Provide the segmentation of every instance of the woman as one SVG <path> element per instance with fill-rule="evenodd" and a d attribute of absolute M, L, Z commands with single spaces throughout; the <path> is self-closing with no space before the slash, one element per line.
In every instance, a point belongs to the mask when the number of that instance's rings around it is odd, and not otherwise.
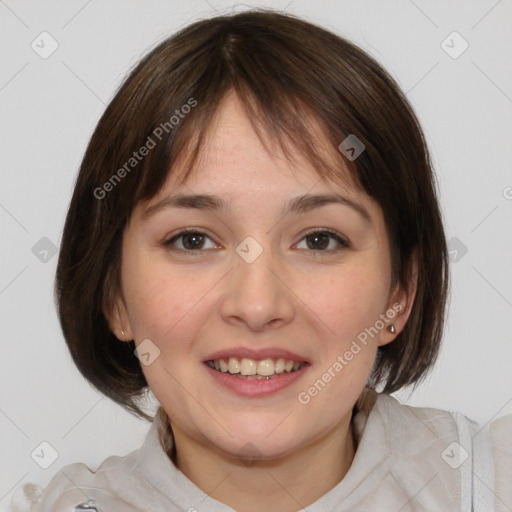
<path fill-rule="evenodd" d="M 56 294 L 63 333 L 76 365 L 88 381 L 127 410 L 152 420 L 141 408 L 140 399 L 149 387 L 161 405 L 143 446 L 125 457 L 110 457 L 94 472 L 81 463 L 63 468 L 44 491 L 36 492 L 29 510 L 217 511 L 430 510 L 491 510 L 506 506 L 504 482 L 510 416 L 481 427 L 458 413 L 402 405 L 388 394 L 421 381 L 436 361 L 442 335 L 448 284 L 447 250 L 433 172 L 421 128 L 409 104 L 392 79 L 372 58 L 344 39 L 300 19 L 275 12 L 255 10 L 193 23 L 155 48 L 133 70 L 107 108 L 92 137 L 83 160 L 66 221 L 57 270 Z"/>

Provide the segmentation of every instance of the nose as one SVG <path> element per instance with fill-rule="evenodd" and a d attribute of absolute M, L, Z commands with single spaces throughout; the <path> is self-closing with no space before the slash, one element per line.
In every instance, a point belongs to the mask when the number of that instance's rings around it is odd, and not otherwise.
<path fill-rule="evenodd" d="M 295 305 L 297 300 L 292 290 L 287 286 L 285 273 L 283 268 L 277 264 L 277 260 L 272 261 L 271 250 L 265 249 L 256 260 L 249 263 L 235 253 L 234 265 L 227 277 L 227 283 L 221 309 L 223 320 L 233 325 L 244 325 L 252 331 L 263 331 L 278 328 L 291 322 L 295 314 Z"/>

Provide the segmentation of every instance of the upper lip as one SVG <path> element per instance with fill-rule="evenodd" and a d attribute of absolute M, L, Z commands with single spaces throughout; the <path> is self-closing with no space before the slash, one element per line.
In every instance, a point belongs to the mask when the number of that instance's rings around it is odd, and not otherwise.
<path fill-rule="evenodd" d="M 256 360 L 271 359 L 277 359 L 282 358 L 286 360 L 292 360 L 296 362 L 304 362 L 311 363 L 308 359 L 291 351 L 276 347 L 262 348 L 257 349 L 245 347 L 234 347 L 220 350 L 213 353 L 205 358 L 204 362 L 212 360 L 225 359 L 232 357 L 240 359 L 245 358 Z"/>

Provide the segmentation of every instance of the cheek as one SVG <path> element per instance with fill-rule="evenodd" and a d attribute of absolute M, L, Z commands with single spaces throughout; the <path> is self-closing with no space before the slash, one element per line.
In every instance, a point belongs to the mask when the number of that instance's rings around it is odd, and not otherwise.
<path fill-rule="evenodd" d="M 329 339 L 335 339 L 337 345 L 355 337 L 363 330 L 373 324 L 385 310 L 389 283 L 386 272 L 378 264 L 364 265 L 355 262 L 353 265 L 337 266 L 323 276 L 318 274 L 309 277 L 302 283 L 304 302 L 321 319 Z"/>
<path fill-rule="evenodd" d="M 375 257 L 373 264 L 354 262 L 350 265 L 336 267 L 329 275 L 321 276 L 317 275 L 304 282 L 305 304 L 321 321 L 316 322 L 316 331 L 321 340 L 320 363 L 306 380 L 302 389 L 302 394 L 298 398 L 299 403 L 306 405 L 312 414 L 322 414 L 326 421 L 335 418 L 339 410 L 348 409 L 356 400 L 369 378 L 375 359 L 378 343 L 378 336 L 372 329 L 385 309 L 388 290 L 387 270 Z M 328 404 L 338 404 L 335 409 Z"/>
<path fill-rule="evenodd" d="M 151 364 L 142 366 L 142 370 L 153 393 L 159 401 L 167 404 L 172 409 L 183 407 L 186 400 L 181 388 L 173 378 L 183 381 L 191 369 L 193 362 L 191 357 L 194 339 L 203 322 L 200 317 L 202 309 L 197 305 L 211 286 L 205 276 L 186 270 L 181 271 L 171 268 L 168 262 L 163 261 L 142 252 L 138 257 L 127 258 L 123 270 L 124 290 L 129 300 L 128 308 L 131 326 L 137 345 L 145 339 L 150 339 L 158 349 L 158 356 Z"/>
<path fill-rule="evenodd" d="M 192 317 L 198 308 L 195 307 L 201 298 L 205 296 L 211 286 L 203 273 L 199 274 L 186 269 L 181 270 L 170 267 L 169 263 L 159 258 L 152 258 L 149 254 L 138 257 L 128 258 L 123 269 L 123 280 L 125 293 L 129 299 L 129 308 L 130 320 L 136 341 L 147 337 L 162 342 L 171 331 L 178 330 L 182 319 L 186 319 L 190 313 Z"/>
<path fill-rule="evenodd" d="M 309 293 L 307 307 L 316 312 L 321 321 L 316 323 L 321 332 L 317 332 L 322 341 L 319 345 L 319 363 L 305 380 L 297 399 L 311 417 L 316 417 L 319 424 L 329 425 L 338 420 L 341 411 L 348 411 L 356 401 L 368 380 L 376 357 L 378 336 L 368 335 L 368 329 L 373 326 L 384 308 L 387 289 L 382 284 L 386 279 L 376 279 L 373 273 L 359 273 L 353 267 L 352 272 L 347 272 L 328 279 L 330 293 Z"/>

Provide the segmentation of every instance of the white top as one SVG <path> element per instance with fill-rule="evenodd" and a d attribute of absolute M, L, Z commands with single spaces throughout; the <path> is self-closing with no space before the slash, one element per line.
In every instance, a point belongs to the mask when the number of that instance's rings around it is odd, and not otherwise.
<path fill-rule="evenodd" d="M 512 512 L 512 415 L 507 415 L 481 427 L 461 414 L 430 408 L 421 408 L 404 405 L 389 395 L 379 394 L 369 416 L 360 410 L 354 417 L 354 428 L 357 441 L 357 450 L 351 466 L 342 481 L 314 503 L 306 507 L 303 512 L 410 512 L 415 511 L 456 512 Z M 160 442 L 161 420 L 157 418 L 152 424 L 142 447 L 123 457 L 111 456 L 104 460 L 95 473 L 82 463 L 71 464 L 60 470 L 45 489 L 29 484 L 17 490 L 8 512 L 77 512 L 81 511 L 116 512 L 234 512 L 232 508 L 209 497 L 181 472 L 167 455 Z"/>

